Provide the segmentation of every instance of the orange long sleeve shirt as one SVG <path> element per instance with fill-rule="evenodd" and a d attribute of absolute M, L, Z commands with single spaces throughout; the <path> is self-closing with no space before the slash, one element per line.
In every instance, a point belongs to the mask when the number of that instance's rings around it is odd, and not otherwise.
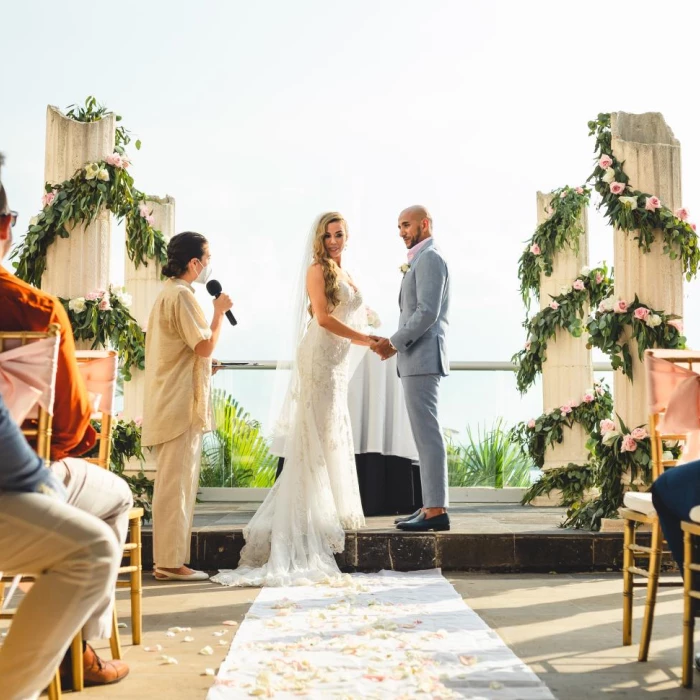
<path fill-rule="evenodd" d="M 50 323 L 57 323 L 61 330 L 58 357 L 51 451 L 53 461 L 70 456 L 74 457 L 82 455 L 92 448 L 96 441 L 96 434 L 90 423 L 91 409 L 87 391 L 79 371 L 75 353 L 75 343 L 69 319 L 62 305 L 58 299 L 24 282 L 0 266 L 0 331 L 46 331 Z"/>

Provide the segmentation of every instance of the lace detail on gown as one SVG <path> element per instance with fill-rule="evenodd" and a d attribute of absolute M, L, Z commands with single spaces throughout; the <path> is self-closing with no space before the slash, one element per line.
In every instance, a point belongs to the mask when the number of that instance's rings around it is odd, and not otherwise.
<path fill-rule="evenodd" d="M 357 529 L 365 525 L 359 491 L 348 403 L 348 358 L 351 342 L 323 329 L 312 319 L 297 351 L 297 363 L 299 375 L 297 405 L 293 427 L 287 438 L 284 469 L 276 483 L 243 532 L 246 543 L 242 550 L 239 567 L 234 570 L 221 570 L 212 580 L 226 586 L 276 586 L 301 585 L 328 580 L 340 575 L 333 553 L 344 551 L 346 529 Z M 331 315 L 352 326 L 353 315 L 364 306 L 362 295 L 346 282 L 340 281 L 340 302 Z"/>

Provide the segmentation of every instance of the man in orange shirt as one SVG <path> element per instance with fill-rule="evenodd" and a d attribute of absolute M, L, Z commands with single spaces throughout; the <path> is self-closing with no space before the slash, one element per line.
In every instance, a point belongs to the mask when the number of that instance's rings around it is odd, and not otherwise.
<path fill-rule="evenodd" d="M 126 481 L 112 473 L 76 457 L 88 451 L 95 444 L 96 434 L 90 423 L 90 407 L 87 392 L 78 369 L 74 339 L 68 316 L 58 299 L 30 286 L 13 275 L 0 264 L 0 331 L 46 331 L 50 323 L 58 323 L 61 327 L 53 424 L 51 472 L 65 485 L 69 504 L 98 517 L 111 527 L 120 546 L 124 544 L 128 528 L 128 514 L 134 502 Z M 86 685 L 99 685 L 117 682 L 128 674 L 128 666 L 120 660 L 102 661 L 86 643 L 83 656 Z M 84 639 L 108 638 L 111 632 L 114 583 L 86 621 L 83 631 Z M 10 210 L 6 192 L 0 180 L 0 262 L 12 246 L 12 228 L 16 222 L 17 213 Z M 70 667 L 68 658 L 61 668 L 68 675 Z M 0 153 L 0 167 L 4 159 Z"/>

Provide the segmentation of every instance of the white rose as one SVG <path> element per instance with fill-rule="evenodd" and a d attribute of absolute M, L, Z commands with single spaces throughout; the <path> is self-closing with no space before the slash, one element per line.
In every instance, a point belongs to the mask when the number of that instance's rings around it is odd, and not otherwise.
<path fill-rule="evenodd" d="M 572 291 L 572 287 L 570 286 L 561 286 L 560 289 L 560 295 L 567 295 L 571 293 Z"/>
<path fill-rule="evenodd" d="M 622 196 L 618 199 L 623 205 L 633 210 L 637 209 L 638 205 L 637 197 Z"/>
<path fill-rule="evenodd" d="M 91 180 L 98 176 L 100 169 L 99 165 L 95 163 L 91 163 L 86 166 L 85 171 L 87 180 Z"/>
<path fill-rule="evenodd" d="M 104 168 L 100 168 L 97 174 L 97 178 L 102 181 L 109 181 L 109 175 L 108 171 Z"/>
<path fill-rule="evenodd" d="M 39 220 L 39 216 L 35 216 L 31 218 L 29 223 L 31 227 L 37 224 Z"/>
<path fill-rule="evenodd" d="M 591 270 L 592 269 L 588 266 L 584 266 L 581 270 L 580 274 L 583 276 L 587 276 L 590 274 Z"/>
<path fill-rule="evenodd" d="M 601 179 L 607 184 L 609 184 L 615 181 L 615 171 L 611 168 L 607 168 L 604 174 Z"/>
<path fill-rule="evenodd" d="M 662 454 L 662 460 L 665 461 L 670 461 L 674 459 L 673 453 L 669 451 L 664 451 Z"/>
<path fill-rule="evenodd" d="M 78 297 L 70 300 L 68 305 L 69 309 L 75 313 L 80 313 L 85 310 L 86 306 L 86 301 L 84 297 Z"/>
<path fill-rule="evenodd" d="M 612 311 L 614 307 L 615 302 L 614 298 L 610 297 L 608 297 L 601 302 L 601 307 L 606 311 Z"/>
<path fill-rule="evenodd" d="M 127 292 L 122 290 L 114 293 L 114 295 L 121 304 L 126 307 L 130 307 L 132 304 L 132 296 Z"/>
<path fill-rule="evenodd" d="M 661 317 L 657 314 L 650 314 L 645 321 L 646 325 L 652 328 L 657 327 L 661 325 L 662 321 Z"/>

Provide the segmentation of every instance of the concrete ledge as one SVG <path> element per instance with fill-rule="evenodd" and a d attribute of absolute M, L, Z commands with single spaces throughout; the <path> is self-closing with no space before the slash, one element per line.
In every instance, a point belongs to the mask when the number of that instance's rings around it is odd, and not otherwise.
<path fill-rule="evenodd" d="M 563 530 L 555 533 L 400 533 L 394 530 L 347 532 L 345 551 L 336 556 L 339 566 L 346 572 L 367 572 L 385 569 L 408 571 L 439 567 L 447 571 L 464 571 L 510 573 L 563 573 L 617 571 L 621 570 L 623 538 L 622 533 L 602 533 Z M 236 567 L 244 542 L 241 530 L 224 527 L 197 528 L 192 534 L 192 566 L 209 571 Z M 146 570 L 152 569 L 152 532 L 143 530 L 143 563 Z M 639 544 L 648 544 L 649 534 L 639 534 Z"/>

